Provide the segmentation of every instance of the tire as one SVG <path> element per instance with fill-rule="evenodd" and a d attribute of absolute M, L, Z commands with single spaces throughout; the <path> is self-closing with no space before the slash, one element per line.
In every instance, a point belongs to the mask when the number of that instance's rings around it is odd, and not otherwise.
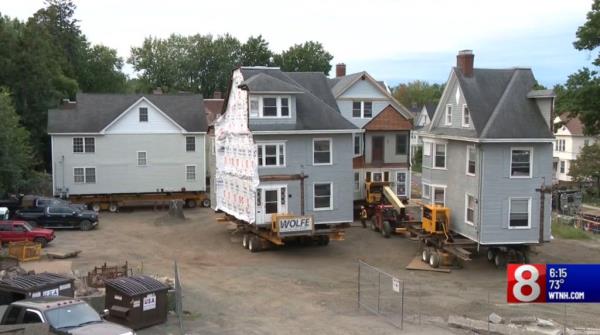
<path fill-rule="evenodd" d="M 425 263 L 429 263 L 429 260 L 431 255 L 430 251 L 428 247 L 424 247 L 422 251 L 422 255 L 421 260 Z"/>
<path fill-rule="evenodd" d="M 204 199 L 201 204 L 202 204 L 203 207 L 208 208 L 210 207 L 211 203 L 210 199 Z"/>
<path fill-rule="evenodd" d="M 390 224 L 389 221 L 383 221 L 382 230 L 381 228 L 381 233 L 384 238 L 389 238 L 391 235 L 391 231 L 392 229 Z"/>
<path fill-rule="evenodd" d="M 109 211 L 113 213 L 117 212 L 119 208 L 117 203 L 110 203 L 109 206 Z"/>
<path fill-rule="evenodd" d="M 252 253 L 256 252 L 260 250 L 260 242 L 258 237 L 256 236 L 251 236 L 249 240 L 248 247 L 248 248 Z"/>
<path fill-rule="evenodd" d="M 37 237 L 39 238 L 34 238 L 33 241 L 34 243 L 38 243 L 41 244 L 41 247 L 44 248 L 47 246 L 48 242 L 45 238 L 41 237 Z"/>
<path fill-rule="evenodd" d="M 101 210 L 101 206 L 100 203 L 94 203 L 90 205 L 89 208 L 97 213 Z"/>
<path fill-rule="evenodd" d="M 244 234 L 243 237 L 242 242 L 242 246 L 245 248 L 243 249 L 248 249 L 249 240 L 250 236 L 248 234 Z"/>
<path fill-rule="evenodd" d="M 88 220 L 84 220 L 80 222 L 80 230 L 84 231 L 88 231 L 92 229 L 93 228 L 92 223 Z"/>
<path fill-rule="evenodd" d="M 506 266 L 506 258 L 505 254 L 501 252 L 497 252 L 494 258 L 494 263 L 497 268 L 502 268 Z"/>
<path fill-rule="evenodd" d="M 186 201 L 186 207 L 192 209 L 197 207 L 197 201 L 193 199 L 189 199 L 187 200 Z"/>
<path fill-rule="evenodd" d="M 493 263 L 495 260 L 495 255 L 496 253 L 494 249 L 492 248 L 488 248 L 487 253 L 487 260 L 491 263 Z"/>
<path fill-rule="evenodd" d="M 431 253 L 429 260 L 429 265 L 433 268 L 438 268 L 440 263 L 440 258 L 439 254 L 435 251 Z"/>

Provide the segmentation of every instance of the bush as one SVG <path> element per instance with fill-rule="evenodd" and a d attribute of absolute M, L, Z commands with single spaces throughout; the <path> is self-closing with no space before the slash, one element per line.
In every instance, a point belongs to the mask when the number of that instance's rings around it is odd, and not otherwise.
<path fill-rule="evenodd" d="M 554 217 L 552 225 L 552 232 L 553 236 L 558 238 L 565 239 L 572 239 L 581 240 L 590 239 L 592 235 L 589 233 L 583 230 L 562 222 L 558 219 Z"/>

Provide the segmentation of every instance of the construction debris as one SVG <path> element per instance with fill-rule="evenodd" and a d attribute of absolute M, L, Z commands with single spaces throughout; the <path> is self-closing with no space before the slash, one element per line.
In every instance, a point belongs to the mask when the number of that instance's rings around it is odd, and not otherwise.
<path fill-rule="evenodd" d="M 94 267 L 93 271 L 88 272 L 87 279 L 87 285 L 91 287 L 104 287 L 104 280 L 127 276 L 129 275 L 129 269 L 128 264 L 126 261 L 124 265 L 109 266 L 105 263 L 100 267 Z"/>
<path fill-rule="evenodd" d="M 51 259 L 57 258 L 55 259 L 64 259 L 68 258 L 77 257 L 80 252 L 81 254 L 81 250 L 65 251 L 56 250 L 54 251 L 46 252 L 47 257 Z"/>
<path fill-rule="evenodd" d="M 500 324 L 503 323 L 503 318 L 497 314 L 496 313 L 492 313 L 488 316 L 488 320 L 492 323 L 496 324 Z"/>

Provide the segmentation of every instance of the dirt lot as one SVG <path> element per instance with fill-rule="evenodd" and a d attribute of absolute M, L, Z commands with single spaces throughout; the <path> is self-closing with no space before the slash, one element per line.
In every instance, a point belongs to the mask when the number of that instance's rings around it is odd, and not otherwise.
<path fill-rule="evenodd" d="M 166 213 L 139 209 L 130 213 L 101 214 L 100 229 L 88 232 L 61 231 L 49 248 L 76 248 L 84 251 L 73 262 L 73 267 L 83 273 L 102 263 L 121 263 L 126 260 L 145 273 L 173 276 L 173 259 L 179 262 L 184 290 L 184 309 L 190 313 L 183 322 L 188 333 L 217 334 L 309 334 L 313 333 L 336 334 L 391 334 L 399 331 L 383 320 L 357 308 L 357 260 L 361 259 L 405 281 L 405 311 L 409 333 L 445 334 L 450 332 L 441 321 L 451 313 L 484 320 L 492 311 L 504 317 L 530 315 L 552 319 L 572 325 L 599 327 L 600 305 L 568 305 L 557 305 L 509 305 L 505 303 L 506 275 L 504 270 L 497 270 L 481 257 L 448 274 L 412 271 L 403 269 L 417 254 L 416 242 L 397 236 L 387 239 L 367 229 L 352 227 L 347 232 L 345 241 L 332 242 L 326 247 L 291 247 L 252 254 L 241 247 L 240 237 L 231 234 L 226 225 L 217 223 L 211 209 L 186 210 L 187 222 L 177 224 L 157 224 L 156 219 Z M 589 242 L 556 240 L 541 248 L 532 257 L 532 262 L 600 263 L 600 244 L 596 240 Z M 168 324 L 140 331 L 139 334 L 177 334 L 175 318 L 170 316 Z M 382 290 L 392 298 L 394 294 L 387 284 Z M 396 308 L 391 313 L 400 313 Z"/>

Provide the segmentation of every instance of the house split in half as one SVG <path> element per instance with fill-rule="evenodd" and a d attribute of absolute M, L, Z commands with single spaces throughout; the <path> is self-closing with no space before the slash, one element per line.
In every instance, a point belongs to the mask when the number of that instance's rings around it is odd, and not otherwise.
<path fill-rule="evenodd" d="M 458 53 L 456 67 L 452 69 L 444 91 L 430 124 L 421 135 L 423 139 L 423 160 L 422 189 L 424 201 L 450 207 L 452 230 L 481 244 L 494 245 L 506 245 L 544 242 L 550 240 L 551 194 L 542 194 L 539 190 L 552 185 L 552 152 L 554 140 L 551 123 L 554 96 L 551 91 L 535 91 L 536 81 L 531 70 L 527 68 L 493 69 L 473 68 L 474 56 L 470 49 Z"/>

